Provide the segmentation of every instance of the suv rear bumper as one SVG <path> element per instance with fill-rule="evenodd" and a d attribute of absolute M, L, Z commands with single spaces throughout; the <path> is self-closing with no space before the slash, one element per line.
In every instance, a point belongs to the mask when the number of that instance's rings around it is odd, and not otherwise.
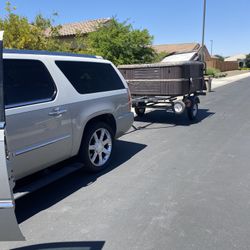
<path fill-rule="evenodd" d="M 116 136 L 114 137 L 118 138 L 125 134 L 130 128 L 132 125 L 134 121 L 134 114 L 131 112 L 127 112 L 129 113 L 124 114 L 116 119 L 116 123 L 117 127 Z"/>

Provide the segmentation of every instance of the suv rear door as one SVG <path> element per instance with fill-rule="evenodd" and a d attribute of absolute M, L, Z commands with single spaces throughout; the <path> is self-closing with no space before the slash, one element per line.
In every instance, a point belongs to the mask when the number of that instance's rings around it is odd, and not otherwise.
<path fill-rule="evenodd" d="M 62 88 L 59 84 L 56 85 L 46 65 L 46 61 L 34 59 L 11 59 L 6 55 L 4 59 L 4 83 L 7 130 L 7 136 L 8 148 L 12 155 L 10 163 L 16 179 L 19 179 L 65 159 L 71 157 L 72 143 L 72 129 L 70 112 L 69 107 L 61 97 Z"/>
<path fill-rule="evenodd" d="M 6 154 L 7 150 L 6 151 L 5 136 L 5 112 L 3 86 L 3 44 L 2 39 L 3 41 L 3 31 L 0 31 L 0 223 L 0 241 L 9 241 L 25 240 L 18 226 L 15 215 L 14 206 L 14 201 L 12 191 L 10 185 L 10 172 L 7 168 L 6 158 Z"/>

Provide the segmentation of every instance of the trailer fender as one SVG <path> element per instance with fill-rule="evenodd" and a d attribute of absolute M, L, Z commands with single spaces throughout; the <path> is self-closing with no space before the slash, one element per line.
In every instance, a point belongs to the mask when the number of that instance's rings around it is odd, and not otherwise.
<path fill-rule="evenodd" d="M 199 105 L 200 101 L 200 98 L 198 96 L 194 96 L 194 103 L 198 103 Z"/>

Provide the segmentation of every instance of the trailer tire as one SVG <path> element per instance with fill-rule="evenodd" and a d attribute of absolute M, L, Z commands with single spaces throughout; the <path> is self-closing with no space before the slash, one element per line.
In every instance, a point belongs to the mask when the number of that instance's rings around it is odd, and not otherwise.
<path fill-rule="evenodd" d="M 196 119 L 198 114 L 198 103 L 193 101 L 192 102 L 191 107 L 187 108 L 187 114 L 190 121 L 192 121 Z"/>
<path fill-rule="evenodd" d="M 146 109 L 145 107 L 135 107 L 135 113 L 136 113 L 138 117 L 142 117 L 145 113 Z"/>

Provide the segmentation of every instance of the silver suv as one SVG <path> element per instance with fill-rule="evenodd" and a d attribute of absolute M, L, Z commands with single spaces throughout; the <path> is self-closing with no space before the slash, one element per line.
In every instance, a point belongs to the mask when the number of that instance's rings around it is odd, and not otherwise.
<path fill-rule="evenodd" d="M 78 155 L 87 170 L 96 172 L 105 168 L 109 163 L 112 155 L 114 138 L 120 137 L 131 127 L 133 120 L 133 114 L 130 110 L 130 94 L 125 80 L 111 62 L 95 56 L 40 52 L 5 50 L 3 56 L 5 105 L 6 117 L 7 142 L 10 160 L 8 162 L 16 180 L 48 167 L 66 159 Z"/>

